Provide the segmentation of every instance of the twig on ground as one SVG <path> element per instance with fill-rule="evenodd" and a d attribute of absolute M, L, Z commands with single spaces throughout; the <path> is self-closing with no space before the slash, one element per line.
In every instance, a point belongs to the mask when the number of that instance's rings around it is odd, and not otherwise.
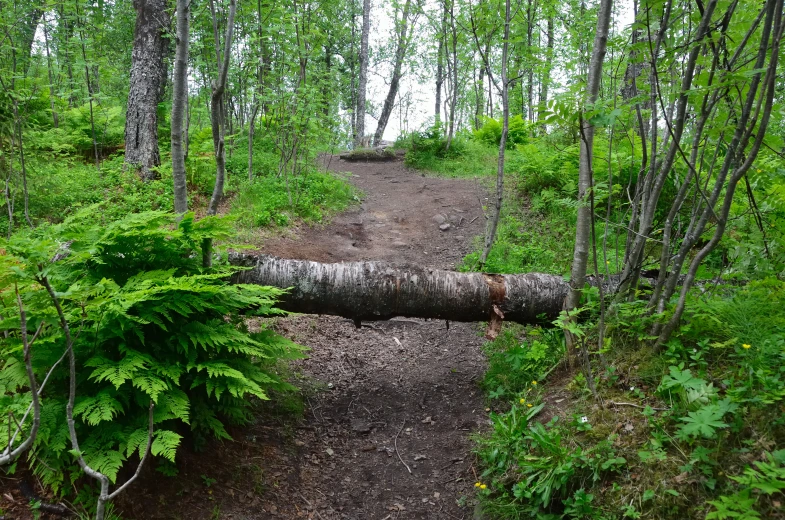
<path fill-rule="evenodd" d="M 479 216 L 477 216 L 473 218 L 469 223 L 470 224 L 471 224 L 479 218 Z"/>
<path fill-rule="evenodd" d="M 618 402 L 608 401 L 607 404 L 608 404 L 616 406 L 628 406 L 643 409 L 647 408 L 645 407 L 647 406 L 643 406 L 632 403 L 622 402 Z M 671 409 L 669 408 L 664 408 L 650 407 L 654 410 L 659 411 L 666 411 Z"/>
<path fill-rule="evenodd" d="M 395 437 L 394 441 L 394 445 L 396 454 L 401 462 L 406 468 L 411 475 L 413 473 L 412 472 L 408 465 L 405 463 L 400 454 L 398 450 L 397 443 L 398 436 L 399 436 L 405 425 L 406 420 L 404 418 L 404 420 L 401 427 Z"/>
<path fill-rule="evenodd" d="M 297 494 L 305 501 L 305 502 L 308 506 L 312 508 L 315 513 L 319 518 L 323 520 L 323 518 L 318 511 L 314 505 L 300 493 Z"/>

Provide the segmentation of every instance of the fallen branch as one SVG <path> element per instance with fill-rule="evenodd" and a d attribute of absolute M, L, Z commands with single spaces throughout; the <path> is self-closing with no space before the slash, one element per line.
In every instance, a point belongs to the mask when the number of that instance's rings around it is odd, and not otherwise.
<path fill-rule="evenodd" d="M 405 425 L 405 419 L 401 427 L 396 435 L 394 439 L 394 446 L 396 454 L 398 457 L 400 461 L 406 468 L 411 475 L 413 473 L 412 472 L 409 466 L 405 463 L 400 454 L 398 450 L 397 444 L 397 440 L 399 436 Z"/>

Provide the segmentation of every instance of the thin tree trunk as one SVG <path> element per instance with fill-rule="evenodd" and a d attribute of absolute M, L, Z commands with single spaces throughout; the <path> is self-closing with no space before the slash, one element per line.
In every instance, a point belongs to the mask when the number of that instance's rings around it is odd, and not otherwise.
<path fill-rule="evenodd" d="M 48 24 L 46 19 L 44 19 L 43 27 L 44 39 L 47 62 L 49 85 L 49 91 L 50 107 L 52 114 L 54 128 L 58 128 L 59 124 L 55 103 L 55 86 L 53 76 L 53 67 L 50 53 Z"/>
<path fill-rule="evenodd" d="M 449 151 L 455 133 L 456 123 L 455 116 L 458 94 L 458 60 L 457 43 L 458 39 L 454 9 L 455 5 L 455 0 L 451 0 L 449 9 L 450 19 L 452 51 L 452 60 L 451 69 L 452 75 L 451 86 L 452 90 L 450 98 L 449 126 L 448 131 L 446 147 Z"/>
<path fill-rule="evenodd" d="M 369 56 L 369 47 L 370 15 L 371 5 L 370 0 L 363 0 L 363 20 L 361 38 L 361 43 L 359 57 L 359 77 L 357 95 L 357 103 L 355 115 L 356 121 L 356 133 L 354 137 L 355 148 L 361 146 L 365 133 L 366 94 L 367 86 L 367 75 Z"/>
<path fill-rule="evenodd" d="M 545 69 L 543 72 L 540 84 L 540 94 L 538 107 L 537 122 L 543 122 L 547 108 L 551 76 L 552 64 L 554 54 L 554 15 L 549 15 L 547 22 L 547 36 L 548 40 L 545 61 Z"/>
<path fill-rule="evenodd" d="M 501 213 L 504 191 L 504 167 L 507 138 L 509 126 L 509 82 L 507 76 L 507 63 L 509 52 L 510 24 L 511 13 L 510 0 L 505 1 L 505 18 L 501 67 L 501 92 L 503 115 L 502 113 L 503 124 L 499 147 L 497 163 L 496 195 L 493 215 L 488 224 L 485 237 L 485 243 L 479 263 L 481 270 L 485 265 L 495 240 Z M 486 60 L 486 67 L 489 65 Z"/>
<path fill-rule="evenodd" d="M 93 148 L 95 164 L 97 169 L 100 169 L 100 157 L 96 135 L 94 115 L 93 96 L 93 87 L 91 83 L 88 63 L 86 55 L 86 50 L 82 28 L 80 27 L 78 31 L 80 40 L 82 57 L 84 62 L 84 67 L 85 79 L 88 92 L 89 110 L 90 114 L 91 130 Z M 78 3 L 75 3 L 76 14 L 77 18 L 77 23 L 79 23 L 79 14 Z"/>
<path fill-rule="evenodd" d="M 435 94 L 434 117 L 435 125 L 439 126 L 441 122 L 441 115 L 442 89 L 444 81 L 444 60 L 446 33 L 446 20 L 447 12 L 445 3 L 442 15 L 439 33 L 439 38 L 437 50 L 436 92 Z"/>
<path fill-rule="evenodd" d="M 579 207 L 576 228 L 576 234 L 570 284 L 571 290 L 564 303 L 564 309 L 569 312 L 578 307 L 583 288 L 586 282 L 586 275 L 590 242 L 592 214 L 593 209 L 587 200 L 592 188 L 592 163 L 594 126 L 588 118 L 581 118 L 580 156 L 579 161 L 579 187 L 578 199 L 581 203 Z M 613 0 L 601 0 L 593 49 L 588 73 L 587 88 L 587 104 L 594 104 L 598 98 L 604 55 L 605 57 Z M 575 337 L 567 332 L 567 344 L 571 365 L 577 353 L 575 348 Z"/>
<path fill-rule="evenodd" d="M 173 87 L 173 92 L 171 122 L 171 141 L 172 171 L 174 186 L 174 199 L 175 213 L 181 215 L 188 211 L 187 186 L 186 180 L 185 157 L 183 146 L 183 123 L 185 116 L 188 93 L 187 75 L 189 44 L 189 10 L 190 0 L 176 0 L 176 48 Z"/>
<path fill-rule="evenodd" d="M 220 59 L 220 45 L 217 35 L 217 22 L 213 0 L 210 3 L 213 14 L 214 28 L 216 32 L 215 44 L 218 61 L 218 77 L 212 83 L 211 106 L 212 128 L 216 165 L 216 180 L 212 196 L 209 203 L 207 211 L 207 215 L 215 215 L 220 201 L 222 197 L 225 179 L 225 130 L 224 95 L 230 59 L 236 9 L 236 0 L 230 0 L 229 12 L 224 43 L 223 60 Z"/>
<path fill-rule="evenodd" d="M 125 163 L 139 169 L 142 180 L 152 180 L 158 175 L 155 170 L 161 163 L 158 141 L 158 104 L 163 91 L 162 86 L 166 79 L 166 70 L 164 64 L 164 52 L 167 41 L 164 34 L 169 25 L 166 2 L 162 0 L 134 0 L 133 4 L 137 13 L 133 44 L 129 91 L 125 130 Z"/>
<path fill-rule="evenodd" d="M 393 72 L 390 82 L 390 86 L 379 119 L 377 128 L 374 137 L 374 145 L 378 146 L 381 140 L 392 112 L 400 81 L 402 75 L 403 61 L 407 53 L 409 38 L 408 33 L 409 17 L 411 5 L 411 0 L 406 0 L 403 10 L 400 25 Z"/>

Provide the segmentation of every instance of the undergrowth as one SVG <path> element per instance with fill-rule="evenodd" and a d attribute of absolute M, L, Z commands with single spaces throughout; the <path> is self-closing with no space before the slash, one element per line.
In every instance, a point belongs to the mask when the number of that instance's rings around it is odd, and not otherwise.
<path fill-rule="evenodd" d="M 222 244 L 234 236 L 231 221 L 212 217 L 196 221 L 191 213 L 178 220 L 169 212 L 140 212 L 115 220 L 102 214 L 101 207 L 88 207 L 57 225 L 42 225 L 32 231 L 17 233 L 0 246 L 0 333 L 0 403 L 5 411 L 0 421 L 3 432 L 15 427 L 32 400 L 22 352 L 20 308 L 26 310 L 28 338 L 39 328 L 32 355 L 33 371 L 40 384 L 51 367 L 55 366 L 42 397 L 41 427 L 26 461 L 42 483 L 59 494 L 69 494 L 76 484 L 86 491 L 70 445 L 65 413 L 69 373 L 66 363 L 56 364 L 67 346 L 54 303 L 42 286 L 51 283 L 70 327 L 76 363 L 76 398 L 74 413 L 82 454 L 91 466 L 107 475 L 112 482 L 127 479 L 128 465 L 134 467 L 146 447 L 148 407 L 154 404 L 154 434 L 151 451 L 158 469 L 168 474 L 176 473 L 176 455 L 184 442 L 198 449 L 210 438 L 229 439 L 227 426 L 251 421 L 254 403 L 268 398 L 268 391 L 286 392 L 293 389 L 280 375 L 280 361 L 300 357 L 303 349 L 265 328 L 252 333 L 247 326 L 247 317 L 276 315 L 275 301 L 282 291 L 273 288 L 226 282 L 237 269 L 216 259 L 212 269 L 202 268 L 201 243 L 207 236 Z M 29 430 L 31 422 L 27 421 L 16 445 Z M 80 492 L 79 500 L 89 500 L 95 495 Z M 16 302 L 17 287 L 22 301 Z M 4 435 L 1 448 L 9 442 Z"/>

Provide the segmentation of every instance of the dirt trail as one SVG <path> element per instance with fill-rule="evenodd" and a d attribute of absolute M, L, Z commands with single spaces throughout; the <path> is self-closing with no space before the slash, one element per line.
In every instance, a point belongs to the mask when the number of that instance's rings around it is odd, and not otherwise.
<path fill-rule="evenodd" d="M 132 518 L 194 518 L 350 520 L 471 519 L 475 470 L 470 435 L 485 426 L 487 417 L 478 383 L 486 364 L 480 349 L 483 340 L 478 325 L 402 319 L 366 324 L 359 330 L 348 320 L 335 317 L 302 316 L 278 320 L 278 332 L 312 349 L 308 358 L 295 364 L 305 386 L 316 387 L 308 399 L 303 422 L 295 426 L 262 414 L 258 424 L 231 432 L 235 440 L 209 453 L 185 455 L 176 482 L 148 479 L 122 502 L 122 510 Z M 304 227 L 286 236 L 266 240 L 261 251 L 278 256 L 329 262 L 375 259 L 400 264 L 410 263 L 452 269 L 471 248 L 471 240 L 482 232 L 484 223 L 479 196 L 482 192 L 474 181 L 424 177 L 400 163 L 349 163 L 332 158 L 330 169 L 351 173 L 350 181 L 366 194 L 361 205 L 333 219 L 327 226 Z"/>
<path fill-rule="evenodd" d="M 281 332 L 314 350 L 301 366 L 304 373 L 328 387 L 311 400 L 307 426 L 314 430 L 301 430 L 295 442 L 300 449 L 298 482 L 262 506 L 268 510 L 275 506 L 280 518 L 369 519 L 444 519 L 471 516 L 456 503 L 463 496 L 470 497 L 475 480 L 469 435 L 479 429 L 485 419 L 482 397 L 476 382 L 485 368 L 476 325 L 414 320 L 369 323 L 359 331 L 350 321 L 332 317 L 299 317 L 282 325 Z M 331 169 L 352 174 L 350 181 L 366 194 L 360 207 L 336 217 L 327 227 L 300 230 L 297 237 L 267 241 L 263 251 L 285 257 L 329 262 L 363 260 L 382 260 L 398 264 L 409 263 L 450 269 L 471 249 L 471 239 L 482 232 L 483 220 L 478 187 L 473 181 L 424 177 L 419 173 L 404 167 L 402 163 L 349 163 L 332 159 Z M 297 513 L 310 503 L 320 514 Z"/>

